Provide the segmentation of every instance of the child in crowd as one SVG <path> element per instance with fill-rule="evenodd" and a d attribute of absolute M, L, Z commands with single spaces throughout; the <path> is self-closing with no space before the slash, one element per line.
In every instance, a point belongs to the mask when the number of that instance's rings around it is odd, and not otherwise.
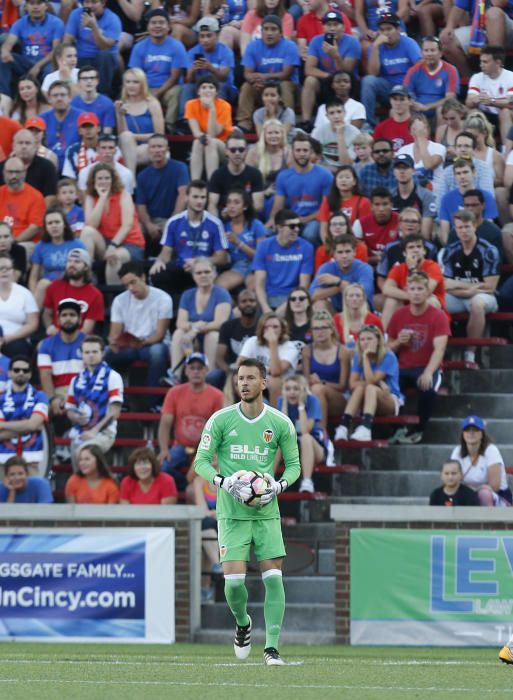
<path fill-rule="evenodd" d="M 58 182 L 57 189 L 57 201 L 59 206 L 65 214 L 68 223 L 76 238 L 78 238 L 84 226 L 85 222 L 84 209 L 77 203 L 78 197 L 78 191 L 75 181 L 70 178 L 63 178 Z"/>

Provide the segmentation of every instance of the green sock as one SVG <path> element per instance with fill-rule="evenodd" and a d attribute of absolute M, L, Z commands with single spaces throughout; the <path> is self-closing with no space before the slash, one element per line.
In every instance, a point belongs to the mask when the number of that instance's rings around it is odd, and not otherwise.
<path fill-rule="evenodd" d="M 266 631 L 266 637 L 265 648 L 272 647 L 278 649 L 279 639 L 282 624 L 285 611 L 285 595 L 281 571 L 277 569 L 273 569 L 263 572 L 262 577 L 265 589 L 264 615 Z"/>
<path fill-rule="evenodd" d="M 225 595 L 228 605 L 234 616 L 237 624 L 240 626 L 246 626 L 249 622 L 249 618 L 247 612 L 247 607 L 248 593 L 245 584 L 245 574 L 232 574 L 230 575 L 225 575 Z"/>

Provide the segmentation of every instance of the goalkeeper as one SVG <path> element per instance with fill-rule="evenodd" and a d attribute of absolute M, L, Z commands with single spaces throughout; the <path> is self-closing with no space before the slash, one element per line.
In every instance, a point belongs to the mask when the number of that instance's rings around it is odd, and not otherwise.
<path fill-rule="evenodd" d="M 218 488 L 217 510 L 220 557 L 224 572 L 226 601 L 236 620 L 234 650 L 237 658 L 246 659 L 251 651 L 251 632 L 252 622 L 247 610 L 248 595 L 245 580 L 251 545 L 259 562 L 265 589 L 264 614 L 266 633 L 264 660 L 265 665 L 285 665 L 278 651 L 279 639 L 285 608 L 285 597 L 282 576 L 282 565 L 285 554 L 277 496 L 300 476 L 300 466 L 296 432 L 290 419 L 279 411 L 263 403 L 263 392 L 266 387 L 266 370 L 262 363 L 253 359 L 242 360 L 238 370 L 237 380 L 241 402 L 214 413 L 205 425 L 196 456 L 195 471 Z M 250 487 L 232 475 L 241 470 L 254 470 L 267 475 L 271 486 L 262 497 L 258 509 L 243 504 L 251 495 Z M 285 464 L 283 478 L 276 482 L 273 477 L 275 454 L 280 448 Z M 212 466 L 213 455 L 217 455 L 218 471 Z"/>

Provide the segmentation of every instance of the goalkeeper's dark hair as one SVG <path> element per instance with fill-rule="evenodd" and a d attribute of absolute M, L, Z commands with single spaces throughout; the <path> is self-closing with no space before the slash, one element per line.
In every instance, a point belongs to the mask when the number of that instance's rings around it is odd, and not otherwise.
<path fill-rule="evenodd" d="M 261 377 L 265 379 L 267 374 L 265 366 L 262 362 L 256 359 L 249 358 L 242 360 L 238 367 L 256 367 L 259 371 Z"/>

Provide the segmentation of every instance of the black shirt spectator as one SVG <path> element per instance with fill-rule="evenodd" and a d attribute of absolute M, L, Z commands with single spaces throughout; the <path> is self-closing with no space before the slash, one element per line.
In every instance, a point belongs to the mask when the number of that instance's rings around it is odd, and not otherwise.
<path fill-rule="evenodd" d="M 451 495 L 447 494 L 442 486 L 433 491 L 430 496 L 430 506 L 480 506 L 478 495 L 474 490 L 462 484 L 461 484 L 456 492 Z"/>

